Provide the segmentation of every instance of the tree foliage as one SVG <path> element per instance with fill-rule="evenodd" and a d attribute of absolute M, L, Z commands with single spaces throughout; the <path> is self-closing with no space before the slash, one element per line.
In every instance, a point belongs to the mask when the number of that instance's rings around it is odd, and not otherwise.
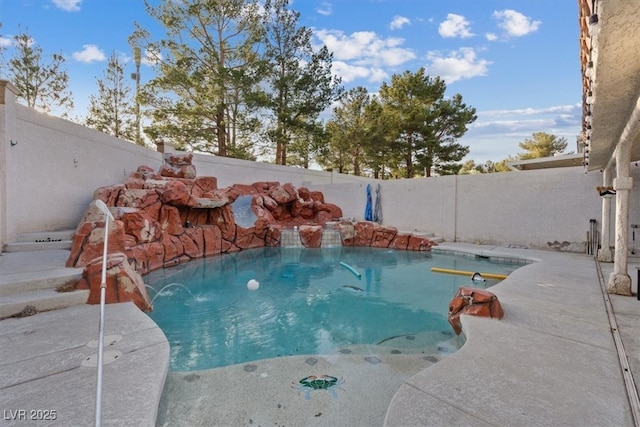
<path fill-rule="evenodd" d="M 518 155 L 519 159 L 523 160 L 546 157 L 552 156 L 564 152 L 567 146 L 567 141 L 565 137 L 558 138 L 557 136 L 543 132 L 534 132 L 531 139 L 527 139 L 523 142 L 519 143 L 520 148 L 527 151 Z"/>
<path fill-rule="evenodd" d="M 45 112 L 55 112 L 65 118 L 73 108 L 72 94 L 68 89 L 69 77 L 65 69 L 65 58 L 60 54 L 52 54 L 48 61 L 43 56 L 43 51 L 26 31 L 13 37 L 13 54 L 6 62 L 6 78 L 13 83 L 18 90 L 17 100 L 23 101 L 27 106 Z"/>
<path fill-rule="evenodd" d="M 329 146 L 322 160 L 323 164 L 342 173 L 348 172 L 358 176 L 362 175 L 362 169 L 364 150 L 370 139 L 370 125 L 367 121 L 366 112 L 371 103 L 371 99 L 366 88 L 362 87 L 356 87 L 343 94 L 339 100 L 339 105 L 334 108 L 332 119 L 328 121 L 326 125 L 329 138 Z"/>
<path fill-rule="evenodd" d="M 446 84 L 438 77 L 433 78 L 425 74 L 424 68 L 420 68 L 416 73 L 407 71 L 400 75 L 392 75 L 391 84 L 383 83 L 380 92 L 380 99 L 387 124 L 393 133 L 393 138 L 390 142 L 398 156 L 395 161 L 403 165 L 406 178 L 415 177 L 416 170 L 426 170 L 426 176 L 430 176 L 432 168 L 439 174 L 456 174 L 460 166 L 456 162 L 460 161 L 469 151 L 468 147 L 459 144 L 455 141 L 466 133 L 467 125 L 476 120 L 475 109 L 467 106 L 462 101 L 462 95 L 456 94 L 450 98 L 445 98 Z"/>
<path fill-rule="evenodd" d="M 138 26 L 131 39 L 132 44 L 151 54 L 156 65 L 157 76 L 149 81 L 142 89 L 140 99 L 151 112 L 153 123 L 146 131 L 153 139 L 171 139 L 179 147 L 226 156 L 239 147 L 228 147 L 230 132 L 238 132 L 243 129 L 242 116 L 245 105 L 243 101 L 245 93 L 251 91 L 255 82 L 255 67 L 257 43 L 261 34 L 257 0 L 185 0 L 179 1 L 163 0 L 156 7 L 146 1 L 146 12 L 162 24 L 165 30 L 165 38 L 153 41 L 148 31 Z M 238 135 L 234 134 L 231 143 L 238 143 Z"/>
<path fill-rule="evenodd" d="M 87 126 L 119 138 L 136 141 L 136 131 L 135 104 L 131 90 L 124 76 L 123 66 L 114 52 L 110 57 L 102 79 L 96 79 L 99 94 L 90 96 L 90 104 L 85 122 Z"/>
<path fill-rule="evenodd" d="M 393 127 L 387 127 L 387 119 L 384 114 L 382 105 L 377 97 L 373 97 L 370 102 L 366 107 L 364 117 L 366 125 L 366 143 L 363 148 L 364 156 L 364 162 L 368 170 L 372 171 L 374 179 L 384 179 L 389 175 L 394 167 L 395 154 L 393 145 L 388 143 L 393 137 Z"/>
<path fill-rule="evenodd" d="M 289 0 L 265 0 L 263 26 L 264 30 L 265 90 L 264 105 L 272 118 L 271 122 L 268 126 L 267 135 L 276 146 L 275 163 L 284 165 L 288 163 L 288 150 L 292 150 L 295 158 L 308 166 L 308 161 L 311 141 L 318 137 L 318 117 L 340 93 L 340 80 L 331 75 L 332 55 L 325 46 L 315 52 L 311 44 L 312 31 L 304 26 L 298 26 L 299 13 L 289 8 Z"/>
<path fill-rule="evenodd" d="M 393 137 L 383 112 L 383 108 L 377 97 L 373 96 L 363 87 L 356 87 L 349 90 L 340 97 L 338 105 L 334 107 L 332 117 L 326 124 L 326 130 L 328 137 L 328 143 L 319 159 L 319 163 L 326 168 L 343 173 L 351 173 L 355 175 L 371 175 L 376 178 L 384 179 L 393 168 L 395 155 L 393 151 L 393 147 L 389 142 Z"/>
<path fill-rule="evenodd" d="M 500 161 L 496 162 L 489 160 L 482 164 L 476 164 L 474 160 L 469 160 L 464 162 L 458 173 L 460 175 L 473 174 L 486 173 L 505 172 L 509 172 L 513 170 L 508 166 L 509 161 L 510 162 L 516 161 L 518 157 L 510 156 Z"/>

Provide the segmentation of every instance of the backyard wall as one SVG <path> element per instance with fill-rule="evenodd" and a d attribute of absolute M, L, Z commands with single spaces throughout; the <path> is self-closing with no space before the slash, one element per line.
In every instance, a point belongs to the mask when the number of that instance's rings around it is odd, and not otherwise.
<path fill-rule="evenodd" d="M 601 199 L 594 188 L 603 182 L 600 172 L 586 173 L 579 167 L 533 171 L 381 181 L 341 174 L 196 154 L 193 159 L 198 176 L 215 176 L 219 187 L 263 181 L 290 182 L 296 186 L 323 191 L 326 201 L 341 206 L 345 217 L 363 220 L 366 201 L 366 186 L 371 183 L 374 202 L 378 183 L 380 187 L 383 224 L 394 226 L 400 230 L 432 233 L 449 241 L 455 241 L 583 251 L 590 219 L 601 220 Z M 147 165 L 157 170 L 163 162 L 163 154 L 104 134 L 66 120 L 46 115 L 15 103 L 15 88 L 0 80 L 0 246 L 15 241 L 19 233 L 74 229 L 97 188 L 122 183 L 139 165 Z M 632 189 L 630 224 L 640 224 L 640 189 Z M 635 180 L 640 179 L 640 167 L 632 169 Z"/>
<path fill-rule="evenodd" d="M 372 197 L 375 202 L 375 187 L 380 184 L 381 205 L 383 224 L 392 225 L 403 231 L 421 231 L 431 233 L 450 241 L 555 249 L 584 252 L 591 218 L 596 220 L 600 229 L 602 200 L 596 190 L 597 186 L 602 185 L 602 175 L 599 171 L 585 174 L 582 167 L 572 167 L 529 171 L 518 171 L 503 173 L 421 178 L 407 180 L 369 181 L 372 185 Z M 311 185 L 309 189 L 323 191 L 326 199 L 342 207 L 344 216 L 363 219 L 366 202 L 366 184 Z M 640 224 L 639 190 L 634 187 L 630 212 L 630 224 Z M 640 169 L 633 167 L 634 180 L 640 180 Z M 608 199 L 615 212 L 615 198 Z M 611 229 L 613 234 L 615 215 L 612 215 Z"/>

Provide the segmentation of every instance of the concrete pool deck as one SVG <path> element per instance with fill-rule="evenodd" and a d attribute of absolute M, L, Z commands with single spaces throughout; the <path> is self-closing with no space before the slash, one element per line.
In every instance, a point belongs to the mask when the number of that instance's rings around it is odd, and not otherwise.
<path fill-rule="evenodd" d="M 185 401 L 160 404 L 161 413 L 156 414 L 167 373 L 169 348 L 164 335 L 150 319 L 131 304 L 107 305 L 105 335 L 116 337 L 105 349 L 119 355 L 116 361 L 104 366 L 103 424 L 133 426 L 176 425 L 378 425 L 397 426 L 420 425 L 586 425 L 631 426 L 635 423 L 605 303 L 610 300 L 630 372 L 640 376 L 640 301 L 633 297 L 602 294 L 598 266 L 592 256 L 536 250 L 444 243 L 439 248 L 499 257 L 521 257 L 538 260 L 515 271 L 506 280 L 491 288 L 501 301 L 505 314 L 502 320 L 462 317 L 467 342 L 458 352 L 435 363 L 407 355 L 379 356 L 380 363 L 370 363 L 352 355 L 316 356 L 311 364 L 308 357 L 279 359 L 194 373 L 169 373 L 168 387 L 185 388 Z M 0 320 L 0 425 L 92 425 L 95 406 L 96 367 L 84 366 L 97 351 L 88 344 L 98 336 L 99 306 L 82 305 L 25 317 Z M 336 389 L 337 399 L 325 391 L 315 391 L 308 401 L 303 393 L 291 389 L 292 381 L 309 374 L 335 373 L 346 379 L 342 389 Z M 48 264 L 59 269 L 58 261 L 33 251 L 30 263 L 16 262 L 13 254 L 0 255 L 0 285 Z M 30 421 L 30 410 L 56 411 L 56 419 L 50 423 Z M 389 401 L 380 400 L 375 388 L 382 384 L 395 391 L 388 396 Z M 631 258 L 629 268 L 634 283 L 639 259 Z M 605 282 L 613 265 L 601 264 Z M 25 410 L 26 421 L 15 418 L 18 410 Z M 367 402 L 376 413 L 364 413 L 368 405 L 357 402 Z"/>
<path fill-rule="evenodd" d="M 640 421 L 633 418 L 598 276 L 597 265 L 593 257 L 585 255 L 507 248 L 479 248 L 473 245 L 442 245 L 487 256 L 513 255 L 540 260 L 514 271 L 507 279 L 490 289 L 501 301 L 506 316 L 500 321 L 464 315 L 462 322 L 468 342 L 457 353 L 413 377 L 400 387 L 389 406 L 385 421 L 386 426 L 425 425 L 503 425 L 526 426 L 552 425 L 633 426 Z M 640 302 L 635 298 L 606 294 L 610 298 L 632 373 L 640 375 Z M 612 265 L 602 264 L 605 280 Z M 636 271 L 630 264 L 629 271 Z"/>

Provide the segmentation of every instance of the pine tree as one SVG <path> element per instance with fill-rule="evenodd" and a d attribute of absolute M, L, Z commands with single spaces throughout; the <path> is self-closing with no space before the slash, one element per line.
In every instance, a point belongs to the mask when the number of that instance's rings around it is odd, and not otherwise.
<path fill-rule="evenodd" d="M 325 46 L 314 53 L 311 43 L 312 32 L 308 28 L 298 26 L 300 14 L 289 8 L 289 0 L 266 0 L 264 8 L 264 37 L 265 59 L 268 64 L 266 81 L 267 89 L 265 104 L 273 119 L 267 134 L 276 145 L 275 162 L 286 166 L 290 157 L 308 160 L 309 142 L 318 134 L 317 121 L 319 115 L 341 93 L 340 80 L 331 75 L 332 55 Z M 293 156 L 289 156 L 288 149 L 293 149 Z"/>
<path fill-rule="evenodd" d="M 110 57 L 102 79 L 96 79 L 98 87 L 98 95 L 90 95 L 90 104 L 87 118 L 85 122 L 87 126 L 122 139 L 126 139 L 136 142 L 136 130 L 135 107 L 131 92 L 131 88 L 127 85 L 122 65 L 116 54 L 112 53 Z"/>
<path fill-rule="evenodd" d="M 17 100 L 23 101 L 27 106 L 43 112 L 58 114 L 65 118 L 73 108 L 72 94 L 68 89 L 69 76 L 64 68 L 65 58 L 60 54 L 52 54 L 49 62 L 44 62 L 42 48 L 38 46 L 27 32 L 14 36 L 13 41 L 14 52 L 12 56 L 7 62 L 7 79 L 13 83 L 18 90 Z"/>
<path fill-rule="evenodd" d="M 426 170 L 426 175 L 430 177 L 432 168 L 441 174 L 456 174 L 462 165 L 456 163 L 469 153 L 469 148 L 456 143 L 456 139 L 464 135 L 469 124 L 476 120 L 475 109 L 466 106 L 462 101 L 462 97 L 459 93 L 449 99 L 445 99 L 446 83 L 438 77 L 433 78 L 425 74 L 424 68 L 420 68 L 415 74 L 407 71 L 400 75 L 394 75 L 390 85 L 383 83 L 380 92 L 380 97 L 386 119 L 396 136 L 390 143 L 397 154 L 397 161 L 403 164 L 406 178 L 413 178 L 417 168 Z"/>
<path fill-rule="evenodd" d="M 145 29 L 138 27 L 130 40 L 133 45 L 153 54 L 157 63 L 157 76 L 141 88 L 140 101 L 152 111 L 153 124 L 144 130 L 151 139 L 171 139 L 178 147 L 225 156 L 232 154 L 244 157 L 246 153 L 238 153 L 240 144 L 229 150 L 229 132 L 240 131 L 247 122 L 241 123 L 245 94 L 255 86 L 255 69 L 257 44 L 260 34 L 258 2 L 254 0 L 183 0 L 179 2 L 161 0 L 156 7 L 147 2 L 146 12 L 164 26 L 166 34 L 164 38 L 154 41 Z"/>
<path fill-rule="evenodd" d="M 346 92 L 340 97 L 338 106 L 334 108 L 332 118 L 327 126 L 330 131 L 330 155 L 341 164 L 346 160 L 350 164 L 348 170 L 358 176 L 362 175 L 363 152 L 369 138 L 365 116 L 366 110 L 371 101 L 367 88 L 360 86 Z M 341 173 L 345 170 L 345 163 L 337 167 Z"/>
<path fill-rule="evenodd" d="M 523 142 L 519 143 L 519 147 L 527 151 L 527 152 L 518 154 L 519 159 L 523 160 L 546 157 L 552 156 L 556 154 L 561 153 L 567 148 L 567 141 L 565 137 L 558 138 L 554 135 L 543 132 L 536 132 L 532 134 L 532 139 L 527 139 Z"/>

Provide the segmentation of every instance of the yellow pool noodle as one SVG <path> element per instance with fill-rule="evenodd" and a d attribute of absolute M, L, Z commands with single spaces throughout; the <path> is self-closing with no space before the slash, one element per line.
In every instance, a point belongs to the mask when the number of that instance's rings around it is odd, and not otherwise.
<path fill-rule="evenodd" d="M 458 270 L 441 268 L 436 267 L 432 267 L 431 270 L 433 272 L 452 274 L 464 275 L 473 276 L 476 272 Z M 502 274 L 484 273 L 479 273 L 483 278 L 496 279 L 501 280 L 507 278 L 507 275 Z"/>

